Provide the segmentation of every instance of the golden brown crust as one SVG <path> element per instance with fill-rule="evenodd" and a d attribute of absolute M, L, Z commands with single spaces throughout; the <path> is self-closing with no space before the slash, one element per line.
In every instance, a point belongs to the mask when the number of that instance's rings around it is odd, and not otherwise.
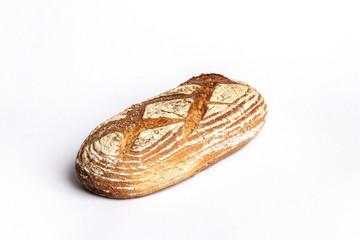
<path fill-rule="evenodd" d="M 267 109 L 264 99 L 257 91 L 245 83 L 232 80 L 218 74 L 202 74 L 185 82 L 178 87 L 135 105 L 116 115 L 98 126 L 84 142 L 79 151 L 76 162 L 76 172 L 83 185 L 91 191 L 102 196 L 113 198 L 132 198 L 146 195 L 177 183 L 193 175 L 242 147 L 259 131 L 265 121 Z"/>

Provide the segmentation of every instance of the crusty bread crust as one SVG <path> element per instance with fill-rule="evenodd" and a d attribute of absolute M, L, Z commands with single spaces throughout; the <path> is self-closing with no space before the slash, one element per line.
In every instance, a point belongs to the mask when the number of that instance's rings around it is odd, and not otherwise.
<path fill-rule="evenodd" d="M 81 146 L 76 159 L 76 172 L 82 184 L 89 190 L 99 195 L 111 198 L 132 198 L 147 195 L 186 179 L 242 147 L 257 134 L 265 122 L 267 111 L 267 107 L 263 98 L 256 90 L 245 83 L 229 79 L 219 74 L 204 74 L 194 77 L 177 87 L 131 107 L 109 119 L 95 128 Z"/>

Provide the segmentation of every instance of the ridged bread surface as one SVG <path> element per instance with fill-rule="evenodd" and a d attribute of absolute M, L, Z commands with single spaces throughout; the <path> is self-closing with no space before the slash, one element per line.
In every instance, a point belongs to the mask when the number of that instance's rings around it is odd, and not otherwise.
<path fill-rule="evenodd" d="M 78 153 L 76 161 L 76 172 L 83 185 L 89 190 L 97 194 L 112 198 L 132 198 L 146 195 L 177 183 L 193 175 L 239 149 L 257 134 L 265 122 L 267 111 L 267 107 L 263 98 L 255 89 L 243 82 L 232 80 L 218 74 L 203 74 L 187 81 L 179 86 L 133 106 L 107 120 L 94 129 L 82 145 Z"/>

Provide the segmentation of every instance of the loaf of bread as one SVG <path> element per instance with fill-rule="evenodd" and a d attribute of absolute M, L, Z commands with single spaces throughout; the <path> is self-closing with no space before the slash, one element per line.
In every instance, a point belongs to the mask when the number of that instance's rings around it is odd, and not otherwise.
<path fill-rule="evenodd" d="M 89 190 L 99 195 L 111 198 L 132 198 L 147 195 L 186 179 L 242 147 L 257 134 L 264 124 L 267 113 L 267 107 L 263 98 L 255 89 L 243 82 L 232 80 L 218 74 L 204 74 L 194 77 L 175 88 L 158 95 L 138 104 L 133 105 L 122 112 L 105 121 L 94 129 L 83 143 L 78 153 L 76 161 L 76 172 L 82 184 Z"/>

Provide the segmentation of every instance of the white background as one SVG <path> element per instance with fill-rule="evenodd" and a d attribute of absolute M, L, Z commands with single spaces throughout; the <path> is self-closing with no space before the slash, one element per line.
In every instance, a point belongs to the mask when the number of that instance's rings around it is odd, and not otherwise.
<path fill-rule="evenodd" d="M 109 1 L 1 0 L 0 5 L 0 191 L 0 239 L 284 239 L 360 239 L 360 18 L 358 1 L 147 1 Z M 146 197 L 130 200 L 111 200 L 91 194 L 80 187 L 74 172 L 75 156 L 82 142 L 96 125 L 133 104 L 176 86 L 193 76 L 210 72 L 220 73 L 228 77 L 244 81 L 256 88 L 266 99 L 269 111 L 268 120 L 261 132 L 244 148 L 197 175 L 177 185 Z"/>

